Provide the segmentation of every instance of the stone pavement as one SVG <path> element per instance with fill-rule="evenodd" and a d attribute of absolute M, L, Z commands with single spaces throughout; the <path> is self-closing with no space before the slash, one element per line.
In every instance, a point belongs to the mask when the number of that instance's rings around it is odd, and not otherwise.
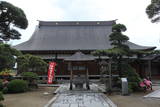
<path fill-rule="evenodd" d="M 146 98 L 160 98 L 160 89 L 156 90 L 153 92 L 143 97 Z"/>
<path fill-rule="evenodd" d="M 60 94 L 59 98 L 58 96 L 57 98 L 54 103 L 53 103 L 51 107 L 116 107 L 109 99 L 105 98 L 105 96 L 101 93 L 69 93 L 67 94 Z"/>
<path fill-rule="evenodd" d="M 90 83 L 90 90 L 84 89 L 80 89 L 82 90 L 75 89 L 74 84 L 73 86 L 73 90 L 71 90 L 73 91 L 69 90 L 69 84 L 67 83 L 63 84 L 61 84 L 59 88 L 53 93 L 57 94 L 64 93 L 77 92 L 77 91 L 80 92 L 78 91 L 87 92 L 96 92 L 94 93 L 101 92 L 99 93 L 104 92 L 105 92 L 104 86 L 100 86 L 96 84 L 92 83 L 91 85 Z M 84 86 L 82 87 L 85 87 L 85 83 Z"/>
<path fill-rule="evenodd" d="M 55 96 L 52 100 L 50 105 L 48 106 L 44 106 L 47 107 L 117 107 L 108 97 L 101 92 L 103 90 L 99 89 L 99 87 L 95 84 L 91 84 L 90 86 L 91 90 L 74 90 L 70 91 L 69 88 L 69 84 L 65 84 L 61 85 L 57 90 L 56 92 L 57 94 L 55 99 Z"/>

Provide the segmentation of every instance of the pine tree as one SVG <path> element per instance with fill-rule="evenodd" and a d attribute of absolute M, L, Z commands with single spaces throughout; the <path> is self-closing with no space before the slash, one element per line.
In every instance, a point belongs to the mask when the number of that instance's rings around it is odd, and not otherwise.
<path fill-rule="evenodd" d="M 121 24 L 117 24 L 112 27 L 112 32 L 109 37 L 110 37 L 110 41 L 112 46 L 113 46 L 113 48 L 108 50 L 108 52 L 112 53 L 114 57 L 117 64 L 117 69 L 119 73 L 120 78 L 122 76 L 122 72 L 121 74 L 122 70 L 121 66 L 122 64 L 122 58 L 124 55 L 128 55 L 128 54 L 130 50 L 127 44 L 125 43 L 130 39 L 125 35 L 121 33 L 127 30 L 125 26 L 126 25 Z"/>
<path fill-rule="evenodd" d="M 25 14 L 22 9 L 19 8 L 5 1 L 0 1 L 0 40 L 3 41 L 7 41 L 11 39 L 20 39 L 21 34 L 18 32 L 17 28 L 24 29 L 26 29 L 28 25 L 28 21 Z"/>
<path fill-rule="evenodd" d="M 146 9 L 146 13 L 147 13 L 149 20 L 150 18 L 153 23 L 155 22 L 158 22 L 160 19 L 160 13 L 159 15 L 160 11 L 160 0 L 151 0 L 151 4 L 148 5 Z"/>

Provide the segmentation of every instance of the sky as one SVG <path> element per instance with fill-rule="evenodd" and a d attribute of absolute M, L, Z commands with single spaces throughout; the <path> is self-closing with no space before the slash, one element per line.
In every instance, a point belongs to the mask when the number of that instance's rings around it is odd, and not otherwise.
<path fill-rule="evenodd" d="M 147 46 L 156 46 L 158 50 L 159 48 L 160 50 L 160 22 L 158 23 L 151 23 L 150 18 L 149 20 L 145 12 L 146 7 L 150 4 L 151 0 L 3 0 L 9 2 L 16 6 L 17 6 L 22 9 L 25 13 L 29 22 L 29 27 L 25 30 L 20 30 L 22 36 L 20 40 L 14 40 L 9 42 L 10 44 L 15 45 L 23 42 L 28 40 L 32 35 L 33 31 L 34 31 L 37 24 L 38 24 L 38 20 L 45 21 L 105 21 L 118 19 L 117 22 L 126 25 L 127 29 L 128 30 L 124 33 L 130 38 L 130 41 L 140 45 Z"/>

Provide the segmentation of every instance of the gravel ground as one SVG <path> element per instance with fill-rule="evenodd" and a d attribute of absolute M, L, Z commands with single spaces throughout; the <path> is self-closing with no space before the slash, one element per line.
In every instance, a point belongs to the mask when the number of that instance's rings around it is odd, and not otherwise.
<path fill-rule="evenodd" d="M 49 93 L 53 92 L 56 88 L 50 87 L 41 87 L 37 90 L 24 93 L 16 94 L 8 94 L 4 95 L 5 99 L 5 101 L 3 101 L 3 104 L 7 107 L 42 107 L 54 96 L 53 94 L 49 94 L 45 95 L 44 92 L 48 92 Z M 160 99 L 143 98 L 143 96 L 144 96 L 151 92 L 149 91 L 145 93 L 141 92 L 142 93 L 134 93 L 128 96 L 123 96 L 119 94 L 106 95 L 119 107 L 160 107 Z M 153 89 L 155 90 L 160 88 L 160 87 L 154 86 Z"/>
<path fill-rule="evenodd" d="M 42 107 L 55 95 L 51 94 L 56 88 L 52 87 L 39 87 L 39 89 L 32 91 L 24 93 L 14 94 L 6 94 L 4 95 L 5 99 L 3 102 L 3 104 L 7 107 Z M 50 94 L 45 94 L 43 93 L 47 92 Z"/>
<path fill-rule="evenodd" d="M 144 96 L 151 92 L 152 91 L 150 91 L 143 93 L 144 92 L 138 93 L 134 93 L 128 96 L 124 96 L 115 94 L 109 95 L 107 96 L 119 107 L 160 107 L 160 99 L 147 98 L 143 98 L 143 96 Z M 159 87 L 156 86 L 152 88 L 155 90 L 159 88 Z"/>

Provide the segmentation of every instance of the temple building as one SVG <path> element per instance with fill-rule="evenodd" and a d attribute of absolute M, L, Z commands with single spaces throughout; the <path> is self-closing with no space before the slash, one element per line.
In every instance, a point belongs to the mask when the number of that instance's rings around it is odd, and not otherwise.
<path fill-rule="evenodd" d="M 51 61 L 56 61 L 58 64 L 57 68 L 56 75 L 69 75 L 69 69 L 67 63 L 63 60 L 68 57 L 69 57 L 78 51 L 80 51 L 85 54 L 90 56 L 92 51 L 99 50 L 112 48 L 111 44 L 110 46 L 109 36 L 111 33 L 112 26 L 116 24 L 115 20 L 111 21 L 54 21 L 39 21 L 39 25 L 36 28 L 31 38 L 27 41 L 22 43 L 15 46 L 14 47 L 19 50 L 23 53 L 26 54 L 26 53 L 31 54 L 38 56 L 39 56 L 48 62 Z M 100 73 L 97 61 L 95 60 L 96 61 L 90 61 L 88 65 L 88 69 L 89 75 L 93 76 L 95 75 L 99 75 Z M 150 47 L 138 45 L 134 43 L 130 42 L 127 42 L 128 46 L 132 49 L 139 50 L 153 50 L 156 48 L 154 47 Z M 75 65 L 73 66 L 73 70 L 81 70 L 85 69 L 83 65 L 83 64 L 79 65 Z M 102 57 L 102 58 L 106 59 L 108 58 L 106 57 Z M 98 57 L 95 57 L 95 59 L 98 59 Z"/>

